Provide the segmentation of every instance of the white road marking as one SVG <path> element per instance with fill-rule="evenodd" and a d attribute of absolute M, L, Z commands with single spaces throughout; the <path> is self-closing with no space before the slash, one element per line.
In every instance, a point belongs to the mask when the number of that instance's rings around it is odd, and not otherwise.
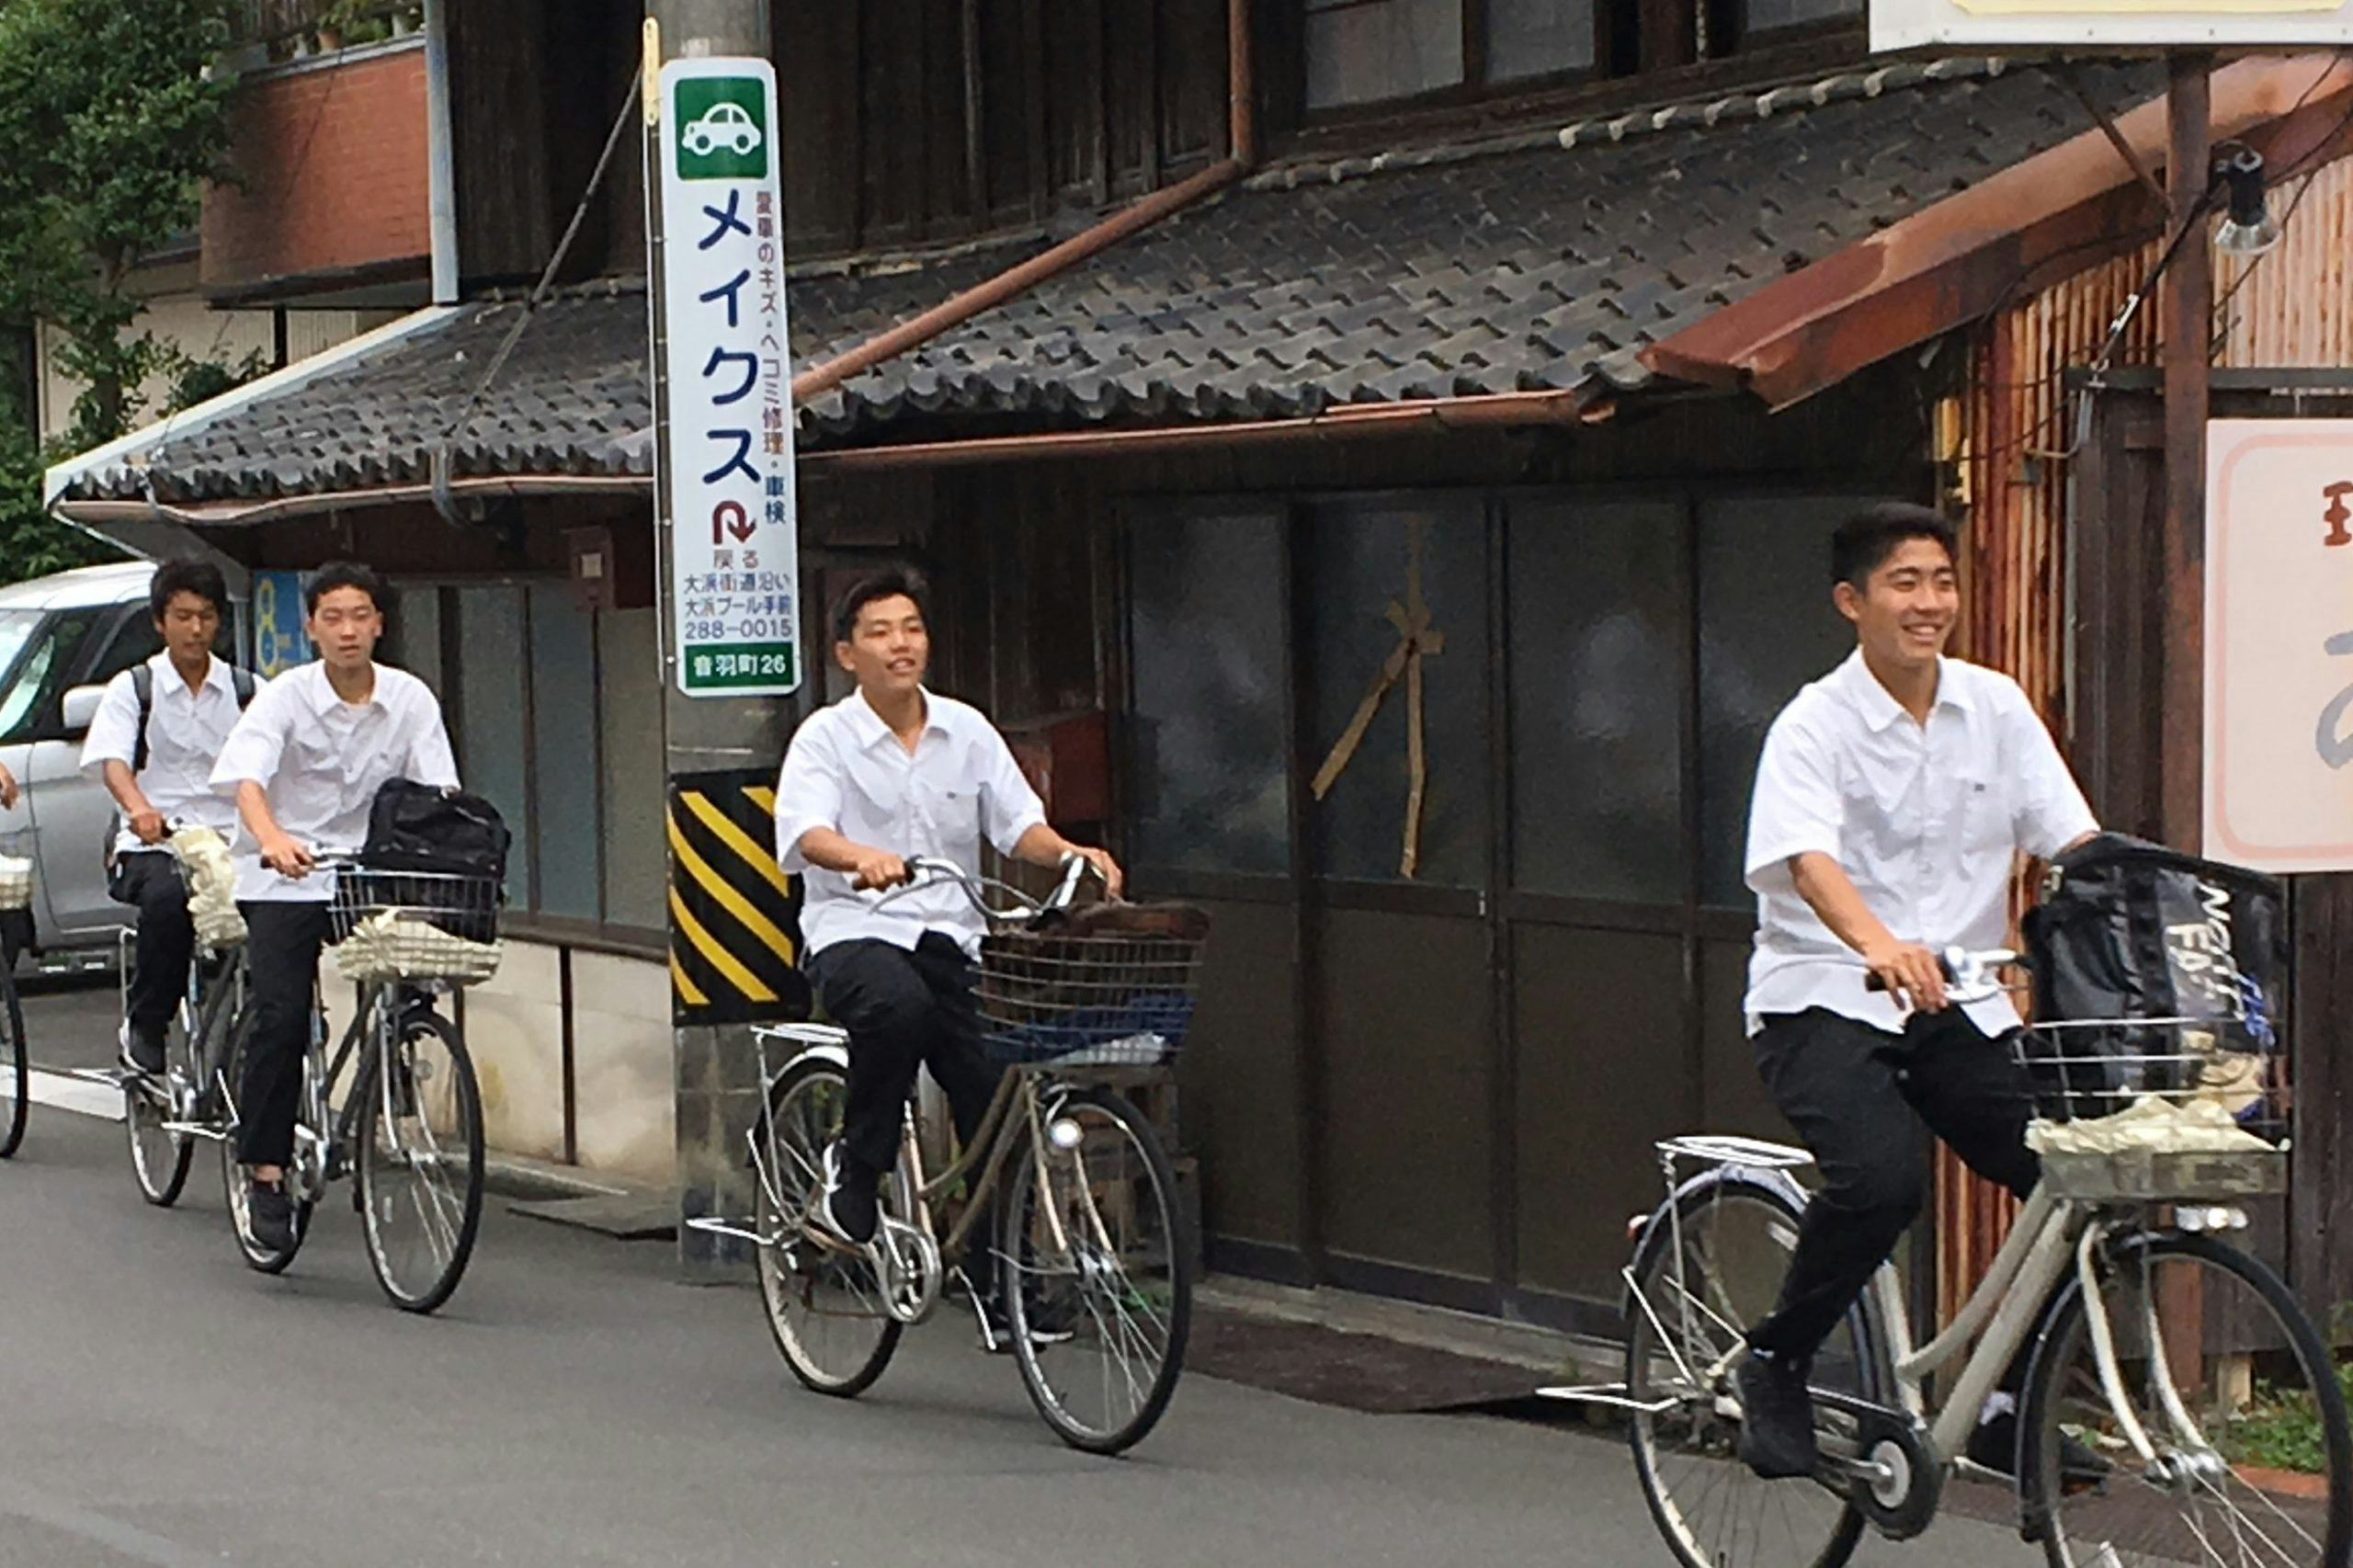
<path fill-rule="evenodd" d="M 76 1114 L 119 1122 L 124 1116 L 122 1091 L 98 1083 L 42 1070 L 33 1070 L 29 1074 L 28 1094 L 32 1103 Z"/>

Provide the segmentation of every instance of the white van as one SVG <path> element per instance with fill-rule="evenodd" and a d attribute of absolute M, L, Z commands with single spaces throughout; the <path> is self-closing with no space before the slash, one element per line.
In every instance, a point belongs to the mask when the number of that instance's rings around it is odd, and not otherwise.
<path fill-rule="evenodd" d="M 23 786 L 16 809 L 0 812 L 0 852 L 33 859 L 37 936 L 52 967 L 111 961 L 117 930 L 130 913 L 108 897 L 103 859 L 115 805 L 100 782 L 79 770 L 80 748 L 106 683 L 116 674 L 161 650 L 148 603 L 154 563 L 142 561 L 79 569 L 0 588 L 0 760 Z"/>

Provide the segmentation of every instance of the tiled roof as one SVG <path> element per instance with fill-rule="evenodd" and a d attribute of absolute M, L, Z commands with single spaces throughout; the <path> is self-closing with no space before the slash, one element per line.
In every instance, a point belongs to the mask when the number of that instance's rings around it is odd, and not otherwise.
<path fill-rule="evenodd" d="M 802 444 L 846 444 L 915 415 L 956 415 L 973 425 L 1168 422 L 1307 415 L 1339 404 L 1520 391 L 1643 387 L 1641 350 L 1747 292 L 2088 128 L 2088 116 L 2055 70 L 1978 61 L 1894 67 L 1602 120 L 1504 143 L 1274 171 L 1166 221 L 851 381 L 801 411 Z M 459 412 L 519 306 L 473 306 L 447 324 L 167 440 L 149 466 L 158 497 L 196 501 L 425 480 L 439 433 Z M 624 286 L 549 303 L 454 446 L 452 474 L 648 472 L 643 295 Z M 813 364 L 1020 258 L 1003 246 L 895 275 L 799 279 L 790 299 L 799 359 Z M 2120 108 L 2159 89 L 2153 67 L 2092 66 L 2085 79 L 2095 97 Z M 140 477 L 120 468 L 78 478 L 71 495 L 139 494 Z"/>

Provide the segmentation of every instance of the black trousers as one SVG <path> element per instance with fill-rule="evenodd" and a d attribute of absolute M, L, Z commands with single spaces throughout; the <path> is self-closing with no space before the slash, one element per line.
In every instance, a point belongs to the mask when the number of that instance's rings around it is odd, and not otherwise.
<path fill-rule="evenodd" d="M 1924 1128 L 1943 1140 L 1972 1170 L 2024 1197 L 2040 1177 L 2039 1161 L 2024 1142 L 2033 1107 L 2029 1079 L 2002 1043 L 1988 1040 L 1959 1008 L 1933 1015 L 1915 1014 L 1902 1036 L 1888 1034 L 1823 1009 L 1768 1017 L 1755 1042 L 1759 1070 L 1770 1096 L 1815 1156 L 1824 1185 L 1805 1211 L 1795 1253 L 1776 1311 L 1750 1335 L 1751 1344 L 1793 1360 L 1803 1360 L 1822 1344 L 1925 1206 L 1931 1183 Z"/>
<path fill-rule="evenodd" d="M 990 1104 L 1004 1072 L 982 1051 L 972 962 L 955 940 L 940 932 L 926 932 L 912 952 L 881 939 L 858 939 L 830 946 L 808 957 L 806 967 L 827 1014 L 849 1033 L 850 1063 L 843 1139 L 846 1156 L 877 1176 L 894 1165 L 901 1140 L 903 1112 L 921 1066 L 928 1066 L 949 1100 L 956 1129 L 968 1146 Z"/>
<path fill-rule="evenodd" d="M 143 850 L 119 854 L 109 879 L 109 893 L 116 901 L 138 909 L 133 966 L 128 988 L 127 1013 L 134 1030 L 159 1037 L 185 996 L 195 939 L 184 886 L 175 859 L 167 851 Z"/>
<path fill-rule="evenodd" d="M 300 1113 L 301 1065 L 312 1030 L 318 962 L 329 931 L 329 906 L 325 902 L 241 901 L 239 907 L 248 925 L 248 1004 L 253 1020 L 239 1091 L 239 1157 L 243 1164 L 285 1165 L 292 1157 L 294 1127 Z"/>

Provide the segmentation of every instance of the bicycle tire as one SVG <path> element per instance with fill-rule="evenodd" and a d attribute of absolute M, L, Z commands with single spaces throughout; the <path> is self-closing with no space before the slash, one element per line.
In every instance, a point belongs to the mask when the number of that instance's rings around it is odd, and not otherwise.
<path fill-rule="evenodd" d="M 870 1264 L 789 1235 L 776 1244 L 756 1247 L 756 1265 L 763 1308 L 772 1338 L 787 1365 L 804 1388 L 832 1397 L 852 1399 L 872 1385 L 890 1363 L 904 1326 L 881 1311 L 831 1310 L 817 1306 L 818 1291 L 840 1292 L 854 1303 L 861 1292 L 879 1298 L 881 1287 Z M 831 1061 L 813 1057 L 787 1068 L 769 1091 L 765 1125 L 767 1166 L 781 1193 L 774 1196 L 756 1170 L 756 1228 L 762 1235 L 778 1235 L 805 1206 L 814 1173 L 813 1159 L 840 1131 L 840 1109 L 847 1100 L 847 1073 Z M 835 1321 L 844 1325 L 837 1336 L 824 1327 Z"/>
<path fill-rule="evenodd" d="M 5 1049 L 6 1058 L 0 1061 L 0 1159 L 13 1156 L 22 1143 L 27 1123 L 29 1090 L 27 1046 L 18 995 L 12 974 L 13 954 L 0 949 L 0 1031 L 6 1031 L 0 1049 Z"/>
<path fill-rule="evenodd" d="M 293 1261 L 307 1236 L 313 1206 L 308 1199 L 295 1199 L 292 1219 L 292 1245 L 278 1251 L 261 1245 L 252 1235 L 249 1210 L 249 1175 L 238 1158 L 237 1142 L 233 1132 L 221 1143 L 224 1199 L 233 1238 L 249 1268 L 268 1275 L 281 1274 Z M 251 1029 L 250 1013 L 238 1019 L 228 1074 L 229 1083 L 241 1085 Z"/>
<path fill-rule="evenodd" d="M 461 1281 L 479 1232 L 484 1187 L 483 1114 L 478 1080 L 457 1026 L 430 1009 L 418 1009 L 402 1018 L 392 1062 L 379 1050 L 357 1091 L 365 1096 L 355 1131 L 356 1191 L 370 1267 L 388 1299 L 404 1311 L 429 1314 L 447 1301 Z M 463 1185 L 453 1215 L 444 1195 L 425 1199 L 430 1178 L 418 1172 L 449 1165 L 439 1145 L 444 1137 L 458 1139 Z M 396 1258 L 392 1227 L 405 1210 L 414 1213 L 426 1241 L 427 1267 L 414 1278 Z M 438 1116 L 424 1113 L 424 1099 L 439 1071 L 447 1071 L 450 1096 Z M 438 1040 L 447 1059 L 446 1070 L 417 1055 L 415 1047 L 428 1036 Z M 387 1112 L 409 1125 L 387 1134 Z M 420 1165 L 415 1150 L 431 1144 L 432 1153 Z"/>
<path fill-rule="evenodd" d="M 2029 1369 L 2021 1427 L 2021 1515 L 2029 1539 L 2040 1539 L 2052 1568 L 2120 1568 L 2141 1562 L 2182 1561 L 2184 1551 L 2198 1551 L 2200 1530 L 2227 1507 L 2238 1561 L 2324 1568 L 2345 1568 L 2353 1551 L 2353 1446 L 2343 1393 L 2326 1346 L 2289 1287 L 2268 1265 L 2208 1235 L 2165 1232 L 2133 1234 L 2108 1249 L 2109 1282 L 2129 1293 L 2137 1269 L 2143 1288 L 2124 1301 L 2163 1301 L 2165 1292 L 2147 1290 L 2154 1270 L 2168 1262 L 2211 1268 L 2247 1288 L 2254 1301 L 2215 1312 L 2209 1288 L 2200 1287 L 2197 1322 L 2201 1342 L 2217 1321 L 2229 1324 L 2235 1343 L 2269 1346 L 2263 1358 L 2272 1368 L 2291 1364 L 2305 1381 L 2324 1453 L 2318 1475 L 2326 1487 L 2318 1536 L 2305 1528 L 2297 1505 L 2256 1487 L 2227 1458 L 2229 1416 L 2222 1416 L 2224 1482 L 2207 1478 L 2179 1484 L 2179 1501 L 2200 1511 L 2168 1532 L 2146 1517 L 2163 1506 L 2164 1490 L 2148 1471 L 2112 1477 L 2105 1488 L 2070 1494 L 2062 1488 L 2060 1435 L 2071 1425 L 2121 1468 L 2139 1463 L 2136 1452 L 2102 1442 L 2085 1416 L 2091 1414 L 2087 1371 L 2077 1362 L 2089 1340 L 2088 1311 L 2081 1274 L 2071 1277 L 2051 1312 Z M 2137 1335 L 2133 1323 L 2109 1318 L 2120 1374 L 2128 1379 Z M 2271 1317 L 2277 1335 L 2264 1333 L 2249 1317 L 2256 1302 Z M 2164 1346 L 2162 1304 L 2147 1314 L 2161 1332 L 2137 1344 Z M 2248 1354 L 2247 1402 L 2267 1385 L 2251 1372 L 2256 1357 Z M 2244 1512 L 2234 1504 L 2234 1481 L 2257 1506 Z M 2135 1411 L 2156 1437 L 2165 1428 L 2148 1411 Z M 2064 1390 L 2086 1379 L 2080 1396 L 2071 1401 Z M 2254 1540 L 2263 1540 L 2266 1550 L 2246 1555 Z M 2252 1513 L 2251 1526 L 2234 1522 L 2243 1512 Z M 2292 1528 L 2302 1541 L 2281 1546 Z M 2198 1438 L 2213 1446 L 2203 1422 Z"/>
<path fill-rule="evenodd" d="M 166 1070 L 162 1081 L 144 1075 L 127 1078 L 123 1085 L 126 1138 L 134 1182 L 145 1202 L 157 1207 L 172 1207 L 182 1193 L 192 1165 L 195 1141 L 187 1134 L 165 1131 L 162 1125 L 176 1109 L 169 1088 L 175 1076 L 187 1083 L 195 1083 L 193 1043 L 183 1018 L 176 1018 L 166 1037 Z"/>
<path fill-rule="evenodd" d="M 1170 1161 L 1152 1126 L 1126 1098 L 1100 1086 L 1068 1091 L 1051 1106 L 1050 1126 L 1076 1125 L 1077 1142 L 1067 1149 L 1050 1134 L 1056 1156 L 1067 1153 L 1075 1165 L 1089 1149 L 1112 1142 L 1078 1123 L 1091 1113 L 1108 1119 L 1135 1162 L 1106 1177 L 1098 1165 L 1076 1165 L 1086 1179 L 1070 1189 L 1086 1199 L 1061 1219 L 1066 1237 L 1090 1223 L 1097 1230 L 1101 1256 L 1082 1263 L 1074 1255 L 1066 1271 L 1050 1256 L 1033 1267 L 1041 1239 L 1051 1248 L 1055 1226 L 1043 1221 L 1039 1208 L 1040 1152 L 1032 1140 L 1012 1162 L 1012 1185 L 999 1199 L 1000 1267 L 1014 1273 L 1001 1287 L 1018 1369 L 1035 1407 L 1051 1429 L 1071 1447 L 1106 1457 L 1125 1451 L 1147 1435 L 1165 1414 L 1182 1368 L 1189 1333 L 1195 1249 Z M 1133 1343 L 1149 1351 L 1157 1329 L 1158 1351 L 1150 1377 L 1138 1382 L 1135 1368 L 1120 1360 L 1121 1385 L 1136 1396 L 1125 1416 L 1090 1423 L 1073 1408 L 1075 1387 L 1093 1381 L 1081 1373 L 1067 1391 L 1057 1386 L 1049 1356 L 1059 1365 L 1067 1347 L 1047 1338 L 1065 1326 L 1053 1319 L 1055 1306 L 1067 1312 L 1072 1346 L 1080 1343 L 1090 1325 L 1105 1343 L 1099 1354 L 1106 1406 L 1114 1402 L 1110 1342 Z M 1132 1212 L 1145 1226 L 1132 1240 L 1108 1235 L 1106 1207 Z M 1167 1273 L 1158 1286 L 1136 1284 L 1127 1266 L 1131 1257 L 1149 1266 L 1156 1257 Z M 1140 1179 L 1151 1190 L 1119 1199 L 1120 1185 Z M 1121 1282 L 1108 1292 L 1097 1288 L 1113 1278 Z M 1055 1292 L 1075 1295 L 1074 1304 Z"/>
<path fill-rule="evenodd" d="M 1738 1429 L 1710 1414 L 1702 1416 L 1696 1454 L 1712 1468 L 1698 1503 L 1727 1499 L 1726 1522 L 1712 1528 L 1688 1516 L 1678 1496 L 1682 1484 L 1663 1473 L 1660 1444 L 1662 1421 L 1679 1411 L 1654 1415 L 1635 1412 L 1627 1424 L 1640 1488 L 1659 1534 L 1684 1568 L 1745 1568 L 1754 1562 L 1780 1562 L 1817 1568 L 1839 1568 L 1856 1551 L 1866 1521 L 1859 1507 L 1824 1483 L 1811 1481 L 1764 1481 L 1751 1474 L 1733 1450 Z M 1692 1236 L 1722 1233 L 1709 1212 L 1736 1203 L 1756 1206 L 1769 1248 L 1745 1262 L 1741 1302 L 1719 1285 L 1726 1322 L 1756 1296 L 1758 1309 L 1769 1306 L 1786 1267 L 1786 1255 L 1768 1271 L 1770 1247 L 1793 1246 L 1802 1210 L 1779 1184 L 1737 1167 L 1722 1167 L 1691 1179 L 1654 1212 L 1636 1246 L 1631 1272 L 1654 1309 L 1666 1315 L 1668 1292 L 1652 1287 L 1679 1233 L 1689 1249 Z M 1884 1337 L 1877 1332 L 1867 1295 L 1847 1316 L 1844 1352 L 1855 1369 L 1857 1391 L 1870 1400 L 1885 1398 Z M 1639 1304 L 1628 1300 L 1625 1377 L 1631 1398 L 1654 1397 L 1658 1334 Z M 1762 1556 L 1768 1514 L 1783 1524 L 1791 1550 L 1786 1559 Z M 1804 1541 L 1788 1516 L 1791 1504 L 1813 1510 L 1824 1522 L 1808 1526 Z M 1715 1328 L 1703 1358 L 1711 1361 L 1731 1346 L 1731 1332 Z M 1738 1557 L 1743 1527 L 1750 1530 L 1759 1551 L 1756 1558 Z M 1817 1528 L 1824 1533 L 1818 1551 L 1807 1545 Z M 1701 1346 L 1678 1344 L 1688 1360 Z M 1737 1499 L 1751 1494 L 1756 1501 L 1753 1509 Z M 1825 1352 L 1837 1355 L 1836 1338 Z"/>

